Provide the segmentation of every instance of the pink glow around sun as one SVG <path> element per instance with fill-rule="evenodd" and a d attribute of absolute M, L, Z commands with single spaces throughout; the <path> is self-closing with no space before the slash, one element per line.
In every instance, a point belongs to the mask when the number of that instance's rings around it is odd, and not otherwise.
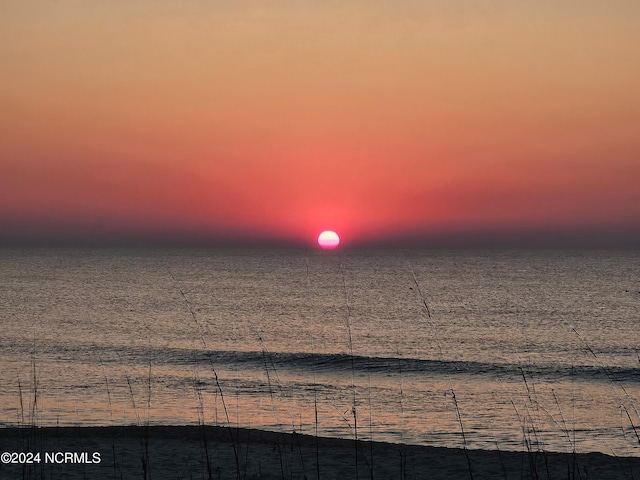
<path fill-rule="evenodd" d="M 319 234 L 317 241 L 319 246 L 325 249 L 332 249 L 337 247 L 340 243 L 340 239 L 337 233 L 329 230 L 326 230 Z"/>

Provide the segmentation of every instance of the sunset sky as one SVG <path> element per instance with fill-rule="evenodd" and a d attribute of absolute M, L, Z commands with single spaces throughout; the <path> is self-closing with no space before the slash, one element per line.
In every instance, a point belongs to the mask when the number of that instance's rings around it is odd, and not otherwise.
<path fill-rule="evenodd" d="M 109 241 L 178 239 L 307 242 L 327 227 L 338 231 L 346 244 L 450 239 L 455 244 L 468 240 L 537 237 L 634 243 L 640 236 L 640 1 L 634 0 L 507 1 L 503 0 L 289 1 L 109 0 L 0 1 L 0 242 L 90 239 Z"/>

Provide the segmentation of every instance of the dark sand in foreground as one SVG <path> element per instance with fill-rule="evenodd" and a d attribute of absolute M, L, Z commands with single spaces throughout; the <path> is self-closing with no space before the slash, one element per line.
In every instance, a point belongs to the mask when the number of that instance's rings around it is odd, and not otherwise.
<path fill-rule="evenodd" d="M 323 438 L 297 434 L 283 434 L 258 430 L 187 426 L 153 426 L 149 427 L 118 427 L 10 428 L 0 429 L 0 452 L 40 452 L 40 462 L 27 465 L 0 463 L 0 478 L 91 479 L 136 479 L 140 478 L 161 479 L 258 479 L 315 479 L 319 477 L 325 479 L 455 479 L 459 478 L 490 479 L 547 479 L 640 479 L 640 458 L 622 458 L 597 453 L 573 455 L 569 454 L 485 451 L 393 444 L 377 442 L 357 442 L 337 439 Z M 44 457 L 47 452 L 73 452 L 86 455 L 75 460 L 80 463 L 54 463 Z M 88 463 L 94 460 L 94 453 L 99 453 L 100 463 Z M 64 455 L 58 454 L 56 459 L 63 462 Z"/>

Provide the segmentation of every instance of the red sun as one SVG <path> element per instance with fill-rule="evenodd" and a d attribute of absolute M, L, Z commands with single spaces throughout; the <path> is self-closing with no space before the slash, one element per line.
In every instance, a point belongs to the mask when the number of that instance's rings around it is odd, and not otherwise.
<path fill-rule="evenodd" d="M 319 234 L 317 241 L 319 246 L 325 249 L 332 249 L 337 247 L 340 243 L 340 239 L 337 233 L 330 230 L 326 230 Z"/>

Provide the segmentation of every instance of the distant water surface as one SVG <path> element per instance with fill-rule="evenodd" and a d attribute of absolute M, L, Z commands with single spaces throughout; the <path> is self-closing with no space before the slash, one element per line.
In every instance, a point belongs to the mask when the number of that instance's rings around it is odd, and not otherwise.
<path fill-rule="evenodd" d="M 9 425 L 33 422 L 42 425 L 180 424 L 227 424 L 353 438 L 445 446 L 510 450 L 593 451 L 640 457 L 640 252 L 472 251 L 390 250 L 370 251 L 236 250 L 0 249 L 0 422 Z"/>

